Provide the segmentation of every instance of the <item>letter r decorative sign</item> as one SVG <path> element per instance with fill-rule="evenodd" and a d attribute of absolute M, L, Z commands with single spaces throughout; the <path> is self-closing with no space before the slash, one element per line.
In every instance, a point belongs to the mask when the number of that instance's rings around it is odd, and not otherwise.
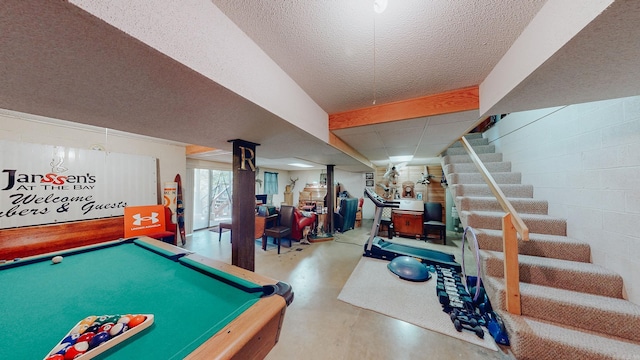
<path fill-rule="evenodd" d="M 255 153 L 255 148 L 260 145 L 255 143 L 239 139 L 235 139 L 233 140 L 229 140 L 233 145 L 233 158 L 234 156 L 233 164 L 238 170 L 256 172 Z"/>
<path fill-rule="evenodd" d="M 240 153 L 241 159 L 240 165 L 240 169 L 245 170 L 247 170 L 246 166 L 247 162 L 248 164 L 251 169 L 254 173 L 256 169 L 254 161 L 255 157 L 255 153 L 253 149 L 245 147 L 246 146 L 239 146 Z"/>

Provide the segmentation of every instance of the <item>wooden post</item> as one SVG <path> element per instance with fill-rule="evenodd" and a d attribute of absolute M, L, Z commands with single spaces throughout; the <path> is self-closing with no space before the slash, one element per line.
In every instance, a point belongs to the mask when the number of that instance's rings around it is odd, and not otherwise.
<path fill-rule="evenodd" d="M 328 232 L 332 234 L 335 232 L 333 219 L 334 213 L 335 196 L 334 179 L 334 165 L 327 165 L 327 193 L 326 197 L 327 201 L 326 203 L 327 211 L 327 226 Z"/>
<path fill-rule="evenodd" d="M 506 310 L 512 314 L 521 315 L 521 306 L 519 286 L 518 242 L 516 229 L 512 223 L 511 218 L 511 214 L 507 213 L 502 217 L 503 239 L 504 269 L 505 285 L 506 283 L 505 296 Z"/>
<path fill-rule="evenodd" d="M 255 159 L 255 149 L 258 144 L 238 139 L 228 141 L 233 143 L 233 165 L 232 224 L 231 232 L 232 242 L 232 264 L 251 271 L 255 271 L 255 241 L 254 237 L 255 223 L 255 174 L 256 170 Z"/>

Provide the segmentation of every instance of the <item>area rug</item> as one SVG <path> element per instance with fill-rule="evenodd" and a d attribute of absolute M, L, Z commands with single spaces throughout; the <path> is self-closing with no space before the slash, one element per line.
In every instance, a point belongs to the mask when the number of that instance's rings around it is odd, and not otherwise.
<path fill-rule="evenodd" d="M 493 350 L 499 350 L 493 339 L 485 329 L 485 337 L 481 339 L 471 332 L 466 331 L 460 332 L 456 331 L 447 313 L 444 313 L 436 295 L 436 278 L 434 273 L 432 278 L 425 282 L 412 282 L 400 279 L 387 269 L 388 261 L 364 257 L 359 262 L 339 295 L 338 299 L 356 306 L 373 311 L 434 331 L 447 335 Z"/>

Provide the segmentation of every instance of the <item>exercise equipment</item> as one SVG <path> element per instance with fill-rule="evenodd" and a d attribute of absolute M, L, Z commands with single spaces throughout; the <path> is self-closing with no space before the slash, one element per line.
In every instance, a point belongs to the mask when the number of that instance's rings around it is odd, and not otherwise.
<path fill-rule="evenodd" d="M 438 277 L 436 289 L 438 297 L 444 312 L 448 313 L 455 328 L 458 332 L 465 330 L 473 332 L 480 338 L 484 338 L 484 331 L 481 326 L 486 326 L 486 319 L 478 313 L 471 297 L 459 274 L 454 269 L 443 269 L 437 265 L 436 272 Z"/>
<path fill-rule="evenodd" d="M 464 291 L 468 294 L 474 293 L 470 301 L 473 308 L 472 312 L 464 313 L 458 313 L 454 310 L 451 314 L 453 320 L 454 312 L 457 319 L 461 316 L 465 316 L 469 319 L 475 319 L 478 324 L 486 327 L 489 333 L 498 344 L 509 346 L 510 344 L 505 326 L 500 317 L 492 308 L 491 304 L 482 284 L 478 241 L 472 227 L 467 226 L 463 232 L 462 241 L 462 278 L 464 278 Z M 467 240 L 467 234 L 470 234 L 473 240 L 475 251 L 476 268 L 478 276 L 467 276 L 465 269 L 464 262 L 465 241 Z M 454 325 L 459 332 L 462 328 L 467 329 L 467 328 L 463 326 L 460 330 L 454 321 Z M 472 328 L 467 330 L 476 331 Z"/>
<path fill-rule="evenodd" d="M 388 269 L 402 279 L 410 281 L 420 282 L 429 280 L 431 276 L 429 269 L 426 265 L 414 258 L 407 256 L 400 256 L 395 258 L 387 264 Z"/>
<path fill-rule="evenodd" d="M 364 247 L 364 256 L 393 261 L 396 257 L 403 256 L 413 257 L 423 264 L 455 269 L 457 272 L 461 272 L 461 265 L 455 261 L 455 256 L 444 252 L 395 243 L 376 236 L 378 232 L 382 215 L 382 211 L 384 207 L 398 208 L 400 203 L 393 201 L 386 201 L 369 189 L 365 189 L 364 194 L 376 205 L 376 210 L 371 233 L 367 242 Z"/>
<path fill-rule="evenodd" d="M 459 312 L 458 310 L 454 310 L 450 315 L 452 321 L 456 330 L 460 332 L 464 329 L 474 332 L 479 338 L 484 338 L 484 331 L 481 327 L 481 322 L 483 326 L 487 324 L 480 321 L 474 317 L 466 315 L 464 312 Z"/>
<path fill-rule="evenodd" d="M 479 245 L 476 237 L 472 227 L 468 226 L 464 229 L 462 237 L 462 245 L 461 243 L 462 251 L 462 275 L 465 279 L 464 285 L 467 292 L 471 293 L 469 286 L 469 281 L 470 277 L 467 277 L 465 269 L 465 259 L 464 255 L 465 249 L 465 242 L 467 237 L 467 233 L 471 234 L 474 241 L 475 249 L 476 271 L 477 277 L 475 277 L 475 286 L 473 287 L 474 291 L 473 301 L 478 302 L 480 292 L 483 287 L 481 285 L 481 279 L 480 275 L 481 271 L 480 264 Z"/>
<path fill-rule="evenodd" d="M 450 314 L 455 310 L 463 311 L 469 313 L 474 311 L 474 306 L 471 297 L 465 288 L 458 273 L 451 269 L 446 269 L 436 265 L 437 281 L 436 291 L 440 303 L 443 307 L 443 311 L 444 311 Z"/>
<path fill-rule="evenodd" d="M 488 318 L 486 326 L 490 334 L 494 339 L 498 343 L 506 346 L 510 345 L 506 329 L 502 320 L 495 312 L 491 311 L 491 312 L 487 313 L 487 318 Z"/>

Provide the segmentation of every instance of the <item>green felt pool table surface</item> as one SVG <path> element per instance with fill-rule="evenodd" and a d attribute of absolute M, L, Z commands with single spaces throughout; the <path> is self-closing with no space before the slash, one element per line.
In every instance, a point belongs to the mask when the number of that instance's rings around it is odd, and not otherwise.
<path fill-rule="evenodd" d="M 121 314 L 153 314 L 156 322 L 147 329 L 102 354 L 97 358 L 122 359 L 182 359 L 219 332 L 228 324 L 264 298 L 263 286 L 211 267 L 180 253 L 184 251 L 176 247 L 167 252 L 163 247 L 158 248 L 146 241 L 118 241 L 104 247 L 98 246 L 77 254 L 62 253 L 64 261 L 54 265 L 50 260 L 54 254 L 47 254 L 42 261 L 24 260 L 0 266 L 0 283 L 3 289 L 0 299 L 4 325 L 0 327 L 0 359 L 43 359 L 77 322 L 90 315 Z"/>

